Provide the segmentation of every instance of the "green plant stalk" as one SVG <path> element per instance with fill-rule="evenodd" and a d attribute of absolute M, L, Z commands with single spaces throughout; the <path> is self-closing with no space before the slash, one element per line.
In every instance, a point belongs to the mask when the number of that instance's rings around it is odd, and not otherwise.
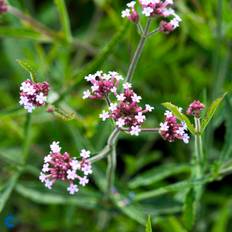
<path fill-rule="evenodd" d="M 131 82 L 134 73 L 139 59 L 141 56 L 146 40 L 149 33 L 149 29 L 151 24 L 151 20 L 150 17 L 147 21 L 144 31 L 143 35 L 141 37 L 138 45 L 131 62 L 129 67 L 126 79 L 127 82 Z"/>
<path fill-rule="evenodd" d="M 47 27 L 30 16 L 29 15 L 25 15 L 23 12 L 12 6 L 8 6 L 8 12 L 25 22 L 32 27 L 31 28 L 43 34 L 50 38 L 51 40 L 56 39 L 62 39 L 60 35 L 54 31 Z"/>
<path fill-rule="evenodd" d="M 204 158 L 203 149 L 202 139 L 201 130 L 201 125 L 200 118 L 196 118 L 196 117 L 194 118 L 195 124 L 195 132 L 196 130 L 195 139 L 195 165 L 193 174 L 194 178 L 199 179 L 203 177 L 204 170 L 203 167 L 205 162 Z M 196 199 L 199 200 L 201 196 L 202 192 L 202 185 L 200 185 L 195 187 L 196 195 Z"/>
<path fill-rule="evenodd" d="M 117 163 L 116 156 L 116 142 L 112 147 L 110 155 L 108 157 L 107 176 L 106 174 L 107 180 L 106 197 L 108 199 L 109 199 L 113 188 L 115 176 L 116 166 L 116 161 Z"/>
<path fill-rule="evenodd" d="M 31 114 L 29 113 L 26 115 L 26 119 L 24 127 L 24 137 L 23 152 L 23 162 L 25 165 L 28 157 L 29 151 L 30 139 L 30 135 L 31 119 Z"/>

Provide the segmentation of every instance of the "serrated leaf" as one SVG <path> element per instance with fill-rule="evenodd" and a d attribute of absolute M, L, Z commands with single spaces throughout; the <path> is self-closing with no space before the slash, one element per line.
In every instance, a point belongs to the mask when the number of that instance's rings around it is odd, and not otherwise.
<path fill-rule="evenodd" d="M 149 215 L 146 223 L 146 230 L 144 231 L 148 232 L 152 232 L 152 228 L 151 219 Z"/>
<path fill-rule="evenodd" d="M 179 111 L 179 108 L 175 105 L 169 102 L 164 102 L 166 103 L 162 103 L 162 105 L 172 112 L 180 121 L 184 121 L 186 124 L 188 129 L 191 133 L 191 134 L 195 135 L 195 129 L 193 125 L 191 123 L 188 117 Z"/>
<path fill-rule="evenodd" d="M 190 172 L 191 170 L 190 166 L 188 165 L 182 165 L 171 164 L 167 165 L 163 165 L 159 167 L 157 167 L 143 173 L 141 173 L 136 177 L 129 182 L 129 187 L 132 188 L 136 188 L 142 186 L 147 186 L 152 184 L 158 181 L 160 181 L 170 176 L 175 175 L 181 173 Z"/>
<path fill-rule="evenodd" d="M 29 61 L 21 60 L 18 59 L 16 60 L 19 65 L 26 71 L 30 74 L 30 78 L 33 80 L 31 81 L 35 81 L 36 79 L 36 74 L 35 69 Z"/>
<path fill-rule="evenodd" d="M 196 210 L 196 204 L 195 199 L 196 201 L 194 189 L 192 187 L 188 192 L 186 196 L 184 204 L 183 219 L 184 224 L 187 230 L 191 230 L 192 229 L 195 222 Z"/>
<path fill-rule="evenodd" d="M 227 93 L 224 94 L 224 95 L 216 99 L 210 106 L 207 111 L 205 116 L 202 121 L 201 129 L 201 133 L 203 133 L 206 128 L 208 124 L 211 120 L 217 109 Z"/>

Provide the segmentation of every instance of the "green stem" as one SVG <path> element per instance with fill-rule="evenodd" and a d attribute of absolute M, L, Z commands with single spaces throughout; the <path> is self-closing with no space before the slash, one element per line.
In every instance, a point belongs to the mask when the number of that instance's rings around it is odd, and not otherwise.
<path fill-rule="evenodd" d="M 60 36 L 58 34 L 47 27 L 30 16 L 25 14 L 16 8 L 12 6 L 8 6 L 8 12 L 20 19 L 28 23 L 34 30 L 38 31 L 43 34 L 47 36 L 51 39 L 60 39 Z"/>
<path fill-rule="evenodd" d="M 26 163 L 28 156 L 29 152 L 30 138 L 30 133 L 29 133 L 31 125 L 31 115 L 29 112 L 26 116 L 26 119 L 24 127 L 24 137 L 23 152 L 23 160 L 24 164 Z"/>
<path fill-rule="evenodd" d="M 109 198 L 111 194 L 114 183 L 115 176 L 116 164 L 116 144 L 112 145 L 111 153 L 108 157 L 107 173 L 106 178 L 107 176 L 107 183 L 106 194 L 106 198 Z"/>
<path fill-rule="evenodd" d="M 196 118 L 196 117 L 194 118 L 195 122 L 195 128 L 196 132 L 195 139 L 195 169 L 193 173 L 193 177 L 197 179 L 204 177 L 203 176 L 203 168 L 204 160 L 203 149 L 201 131 L 201 127 L 200 118 Z M 201 196 L 202 192 L 202 185 L 200 185 L 195 187 L 197 198 L 199 200 Z"/>
<path fill-rule="evenodd" d="M 143 35 L 142 35 L 138 45 L 131 62 L 129 67 L 126 79 L 127 82 L 131 82 L 133 75 L 139 59 L 142 53 L 146 39 L 147 39 L 147 35 L 148 35 L 151 22 L 151 19 L 148 19 L 145 27 Z"/>

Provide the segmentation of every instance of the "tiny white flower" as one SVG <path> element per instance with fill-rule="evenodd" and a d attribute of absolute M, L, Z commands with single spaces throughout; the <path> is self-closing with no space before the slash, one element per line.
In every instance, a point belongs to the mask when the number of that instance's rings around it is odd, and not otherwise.
<path fill-rule="evenodd" d="M 185 122 L 183 121 L 182 120 L 181 124 L 185 131 L 186 129 L 187 131 L 187 126 Z"/>
<path fill-rule="evenodd" d="M 185 133 L 185 131 L 183 127 L 179 127 L 177 131 L 176 129 L 176 133 L 181 136 L 183 136 Z"/>
<path fill-rule="evenodd" d="M 137 96 L 139 95 L 135 94 L 132 96 L 132 100 L 135 102 L 139 103 L 142 98 L 140 97 L 142 96 Z"/>
<path fill-rule="evenodd" d="M 117 103 L 111 103 L 109 107 L 109 110 L 112 112 L 116 110 L 117 108 Z"/>
<path fill-rule="evenodd" d="M 51 155 L 48 155 L 44 157 L 44 161 L 45 163 L 49 163 L 52 159 Z"/>
<path fill-rule="evenodd" d="M 90 151 L 83 149 L 82 148 L 80 155 L 81 157 L 85 158 L 85 159 L 90 157 Z"/>
<path fill-rule="evenodd" d="M 189 136 L 186 132 L 185 134 L 184 134 L 182 139 L 184 143 L 188 144 L 189 142 L 190 137 Z"/>
<path fill-rule="evenodd" d="M 111 88 L 111 92 L 115 94 L 117 93 L 117 88 L 114 86 L 115 87 Z"/>
<path fill-rule="evenodd" d="M 67 179 L 71 180 L 75 180 L 73 179 L 77 178 L 76 170 L 68 170 L 67 173 Z"/>
<path fill-rule="evenodd" d="M 94 75 L 96 76 L 94 77 L 98 77 L 102 76 L 103 72 L 101 69 L 100 71 L 97 71 Z"/>
<path fill-rule="evenodd" d="M 39 180 L 43 183 L 44 183 L 47 177 L 43 172 L 41 172 L 39 178 Z"/>
<path fill-rule="evenodd" d="M 35 107 L 32 103 L 28 103 L 24 105 L 24 109 L 25 109 L 29 112 L 27 113 L 32 113 L 32 112 L 35 108 Z"/>
<path fill-rule="evenodd" d="M 94 92 L 98 90 L 99 88 L 99 86 L 95 84 L 91 87 L 92 92 Z"/>
<path fill-rule="evenodd" d="M 86 166 L 82 167 L 82 172 L 83 170 L 85 176 L 86 175 L 92 174 L 92 169 L 90 165 L 84 165 Z"/>
<path fill-rule="evenodd" d="M 169 125 L 168 127 L 167 122 L 163 122 L 165 123 L 160 123 L 160 131 L 167 131 L 169 129 Z"/>
<path fill-rule="evenodd" d="M 124 93 L 123 95 L 122 93 L 116 96 L 116 97 L 118 101 L 124 101 L 125 99 Z"/>
<path fill-rule="evenodd" d="M 148 112 L 152 112 L 154 109 L 154 107 L 153 107 L 148 104 L 147 105 L 146 103 L 145 108 Z"/>
<path fill-rule="evenodd" d="M 46 163 L 43 165 L 42 172 L 47 172 L 51 169 L 49 169 L 49 165 L 50 164 Z"/>
<path fill-rule="evenodd" d="M 83 97 L 81 98 L 85 99 L 89 98 L 91 95 L 90 91 L 88 90 L 87 90 L 83 92 Z"/>
<path fill-rule="evenodd" d="M 95 81 L 95 76 L 91 74 L 89 74 L 89 75 L 85 77 L 85 81 L 86 80 L 89 82 L 93 81 L 94 79 Z"/>
<path fill-rule="evenodd" d="M 171 111 L 166 110 L 164 114 L 167 118 L 174 116 L 173 115 Z"/>
<path fill-rule="evenodd" d="M 37 96 L 36 94 L 36 101 L 40 104 L 44 104 L 46 101 L 47 97 L 45 96 L 44 95 L 41 91 Z"/>
<path fill-rule="evenodd" d="M 120 128 L 122 128 L 125 124 L 125 120 L 123 118 L 119 118 L 116 122 L 116 125 Z"/>
<path fill-rule="evenodd" d="M 126 89 L 130 89 L 132 87 L 131 83 L 126 82 L 126 83 L 123 84 L 123 88 Z"/>
<path fill-rule="evenodd" d="M 176 14 L 175 13 L 175 11 L 173 9 L 169 8 L 165 8 L 162 12 L 164 17 L 168 17 L 168 16 Z"/>
<path fill-rule="evenodd" d="M 54 153 L 59 153 L 61 149 L 60 145 L 59 147 L 59 142 L 56 142 L 54 140 L 50 146 L 51 152 Z"/>
<path fill-rule="evenodd" d="M 70 163 L 71 166 L 73 170 L 77 170 L 80 169 L 81 166 L 80 165 L 79 161 L 78 161 L 74 158 Z"/>
<path fill-rule="evenodd" d="M 148 17 L 152 15 L 151 14 L 153 11 L 154 10 L 150 7 L 147 7 L 143 8 L 142 14 L 143 14 Z"/>
<path fill-rule="evenodd" d="M 88 185 L 89 179 L 85 176 L 82 178 L 80 178 L 79 183 L 80 185 L 85 186 L 87 183 Z"/>
<path fill-rule="evenodd" d="M 45 187 L 48 187 L 46 188 L 51 189 L 53 184 L 53 182 L 51 180 L 47 179 L 45 181 Z"/>
<path fill-rule="evenodd" d="M 145 118 L 146 119 L 145 115 L 142 114 L 142 112 L 138 112 L 138 115 L 135 116 L 136 120 L 140 123 L 144 122 Z"/>
<path fill-rule="evenodd" d="M 136 3 L 135 1 L 131 1 L 131 2 L 127 4 L 127 7 L 131 8 L 135 8 L 134 7 Z"/>
<path fill-rule="evenodd" d="M 130 10 L 129 9 L 125 9 L 127 10 L 123 10 L 121 13 L 121 17 L 123 18 L 131 16 L 130 15 Z"/>
<path fill-rule="evenodd" d="M 28 98 L 25 96 L 20 96 L 20 99 L 19 104 L 22 105 L 27 105 L 28 103 Z"/>
<path fill-rule="evenodd" d="M 132 126 L 131 129 L 130 134 L 133 135 L 138 136 L 141 131 L 140 127 L 138 126 Z"/>
<path fill-rule="evenodd" d="M 78 187 L 76 186 L 78 185 L 71 184 L 70 185 L 67 189 L 68 192 L 72 195 L 79 191 Z"/>
<path fill-rule="evenodd" d="M 103 111 L 99 116 L 102 120 L 103 121 L 104 121 L 110 117 L 109 112 L 105 111 Z"/>

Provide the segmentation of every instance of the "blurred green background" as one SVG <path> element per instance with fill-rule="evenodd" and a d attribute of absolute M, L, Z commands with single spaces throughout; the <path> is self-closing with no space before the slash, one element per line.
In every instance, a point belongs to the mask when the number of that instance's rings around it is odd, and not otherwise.
<path fill-rule="evenodd" d="M 183 204 L 185 189 L 162 195 L 136 203 L 132 200 L 136 194 L 164 186 L 184 180 L 190 176 L 190 163 L 193 146 L 193 140 L 188 146 L 180 142 L 168 143 L 156 134 L 144 134 L 139 137 L 121 136 L 117 148 L 118 156 L 117 177 L 116 186 L 121 195 L 115 194 L 115 204 L 108 208 L 102 202 L 106 165 L 105 160 L 96 163 L 90 184 L 73 197 L 68 196 L 64 185 L 58 183 L 52 191 L 47 191 L 38 179 L 38 174 L 50 143 L 54 140 L 60 141 L 62 148 L 77 157 L 81 148 L 89 148 L 93 154 L 102 149 L 112 128 L 111 123 L 101 123 L 98 115 L 105 107 L 104 102 L 98 102 L 82 99 L 82 91 L 88 87 L 83 77 L 100 69 L 106 71 L 114 70 L 125 76 L 132 56 L 139 40 L 138 32 L 133 24 L 127 24 L 121 17 L 121 10 L 125 8 L 126 0 L 66 0 L 73 38 L 73 42 L 69 41 L 60 9 L 55 4 L 60 1 L 42 0 L 10 0 L 10 4 L 39 21 L 54 31 L 59 32 L 58 36 L 51 39 L 37 31 L 33 27 L 10 14 L 0 15 L 0 141 L 0 232 L 8 231 L 3 220 L 11 213 L 15 218 L 15 227 L 12 231 L 28 232 L 63 231 L 97 231 L 124 232 L 145 231 L 145 223 L 148 215 L 151 215 L 154 231 L 175 232 L 187 231 L 183 217 Z M 207 105 L 214 99 L 231 90 L 232 84 L 231 60 L 232 38 L 232 0 L 177 0 L 176 8 L 183 21 L 179 29 L 170 34 L 158 34 L 148 39 L 134 77 L 134 86 L 137 93 L 143 97 L 142 104 L 154 105 L 155 109 L 146 122 L 146 127 L 156 127 L 163 118 L 164 109 L 160 103 L 169 101 L 185 109 L 195 99 L 199 99 Z M 230 232 L 232 227 L 232 192 L 230 175 L 222 180 L 207 184 L 202 200 L 201 209 L 196 218 L 196 224 L 192 231 Z M 76 118 L 72 120 L 61 120 L 65 116 L 48 114 L 46 108 L 38 109 L 32 114 L 32 123 L 28 134 L 25 134 L 26 111 L 19 109 L 19 86 L 29 75 L 17 64 L 16 59 L 27 60 L 36 71 L 38 81 L 47 81 L 52 85 L 51 101 L 61 97 L 55 104 L 69 114 L 76 113 Z M 220 108 L 210 125 L 204 138 L 204 146 L 209 158 L 209 164 L 216 165 L 222 151 L 227 153 L 227 161 L 231 156 L 232 107 L 231 97 L 227 96 L 224 106 Z M 29 154 L 27 160 L 22 158 L 25 153 Z"/>

